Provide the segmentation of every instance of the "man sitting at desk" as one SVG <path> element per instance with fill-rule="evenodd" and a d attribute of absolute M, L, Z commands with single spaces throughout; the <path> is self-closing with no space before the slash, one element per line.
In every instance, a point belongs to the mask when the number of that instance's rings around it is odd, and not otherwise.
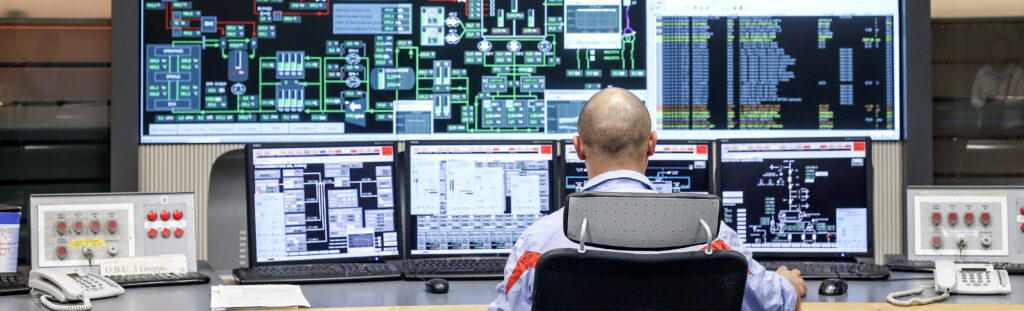
<path fill-rule="evenodd" d="M 608 88 L 597 93 L 584 105 L 578 120 L 578 135 L 574 139 L 574 146 L 580 159 L 584 160 L 588 171 L 589 178 L 582 191 L 645 192 L 654 192 L 650 181 L 643 175 L 648 163 L 648 157 L 654 154 L 657 139 L 656 132 L 651 131 L 651 122 L 648 112 L 640 99 L 624 89 Z M 562 225 L 562 209 L 542 218 L 525 230 L 513 247 L 504 271 L 504 280 L 497 287 L 497 297 L 489 306 L 488 310 L 527 310 L 531 309 L 534 272 L 534 266 L 543 253 L 556 248 L 578 248 L 577 244 L 564 237 Z M 786 267 L 781 267 L 775 272 L 768 271 L 751 257 L 751 252 L 744 247 L 742 240 L 733 229 L 722 223 L 718 238 L 713 244 L 713 249 L 732 249 L 746 256 L 749 271 L 743 301 L 743 310 L 798 310 L 800 298 L 806 291 L 806 286 L 799 270 L 790 270 Z M 669 252 L 695 251 L 703 246 L 694 246 Z"/>

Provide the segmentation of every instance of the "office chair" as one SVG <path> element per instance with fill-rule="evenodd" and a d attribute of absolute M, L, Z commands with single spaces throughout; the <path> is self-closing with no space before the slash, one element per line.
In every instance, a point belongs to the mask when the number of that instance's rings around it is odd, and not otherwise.
<path fill-rule="evenodd" d="M 714 250 L 711 246 L 718 234 L 720 200 L 716 196 L 687 194 L 580 192 L 569 195 L 563 211 L 564 236 L 581 245 L 576 249 L 555 249 L 543 254 L 535 266 L 532 310 L 741 310 L 748 265 L 743 255 L 733 250 Z M 645 251 L 662 251 L 700 245 L 705 243 L 705 249 L 698 251 L 654 253 L 627 253 L 614 250 Z"/>

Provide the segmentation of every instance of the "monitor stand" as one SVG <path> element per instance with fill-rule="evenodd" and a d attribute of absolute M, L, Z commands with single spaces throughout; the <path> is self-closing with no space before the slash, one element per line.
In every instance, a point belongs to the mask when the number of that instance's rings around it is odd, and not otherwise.
<path fill-rule="evenodd" d="M 227 152 L 218 157 L 211 167 L 208 197 L 207 239 L 208 261 L 218 275 L 230 275 L 233 268 L 248 267 L 247 251 L 248 251 L 245 164 L 244 149 L 236 149 Z"/>

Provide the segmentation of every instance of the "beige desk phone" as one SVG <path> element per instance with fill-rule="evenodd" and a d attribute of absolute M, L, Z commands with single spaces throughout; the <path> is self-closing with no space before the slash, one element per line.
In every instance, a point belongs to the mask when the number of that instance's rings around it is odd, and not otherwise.
<path fill-rule="evenodd" d="M 124 290 L 120 285 L 105 277 L 79 269 L 35 269 L 30 271 L 28 286 L 33 289 L 33 295 L 40 295 L 40 300 L 43 305 L 52 310 L 63 311 L 82 311 L 91 309 L 91 299 L 97 299 L 116 296 L 123 294 Z M 82 304 L 63 304 L 70 301 L 82 301 Z"/>
<path fill-rule="evenodd" d="M 1011 288 L 1009 276 L 1006 270 L 995 270 L 992 264 L 972 263 L 956 263 L 951 260 L 936 260 L 934 272 L 934 289 L 938 295 L 926 298 L 916 297 L 906 300 L 900 300 L 899 297 L 918 295 L 922 293 L 926 287 L 891 293 L 887 297 L 887 301 L 891 304 L 899 306 L 909 306 L 929 304 L 945 300 L 952 294 L 986 295 L 1007 294 L 1011 293 Z"/>
<path fill-rule="evenodd" d="M 1008 274 L 1006 270 L 994 270 L 992 264 L 978 264 L 958 263 L 948 260 L 937 260 L 935 263 L 935 288 L 937 292 L 948 292 L 952 294 L 1007 294 L 1011 292 L 1010 281 Z"/>

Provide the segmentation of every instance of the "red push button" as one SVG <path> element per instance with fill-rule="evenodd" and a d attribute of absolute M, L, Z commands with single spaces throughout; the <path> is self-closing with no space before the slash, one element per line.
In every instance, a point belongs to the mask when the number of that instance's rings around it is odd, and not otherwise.
<path fill-rule="evenodd" d="M 937 248 L 941 247 L 942 243 L 942 239 L 939 237 L 933 237 L 932 243 L 932 247 Z"/>
<path fill-rule="evenodd" d="M 988 213 L 983 213 L 981 216 L 981 221 L 983 225 L 988 225 L 990 222 L 990 214 Z"/>
<path fill-rule="evenodd" d="M 965 223 L 969 225 L 973 224 L 974 222 L 974 217 L 973 213 L 967 213 L 964 217 Z"/>
<path fill-rule="evenodd" d="M 171 213 L 166 210 L 165 210 L 161 212 L 160 217 L 163 220 L 169 220 L 171 215 L 169 214 Z"/>
<path fill-rule="evenodd" d="M 151 238 L 155 238 L 158 234 L 158 231 L 154 228 L 150 228 L 148 232 L 148 236 Z"/>
<path fill-rule="evenodd" d="M 171 233 L 172 233 L 170 229 L 166 228 L 164 228 L 161 233 L 164 238 L 166 238 L 170 237 Z"/>
<path fill-rule="evenodd" d="M 116 220 L 109 220 L 107 226 L 107 230 L 111 233 L 115 233 L 117 228 L 117 224 Z"/>
<path fill-rule="evenodd" d="M 101 228 L 101 225 L 99 221 L 97 220 L 95 220 L 91 222 L 90 226 L 90 230 L 94 233 L 98 233 Z"/>
<path fill-rule="evenodd" d="M 1024 206 L 1022 206 L 1021 209 L 1021 214 L 1024 215 Z"/>
<path fill-rule="evenodd" d="M 934 225 L 939 225 L 941 222 L 942 218 L 940 213 L 933 213 L 932 217 L 932 221 Z"/>
<path fill-rule="evenodd" d="M 77 233 L 81 233 L 84 227 L 84 224 L 80 221 L 76 221 L 73 226 L 73 230 Z"/>
<path fill-rule="evenodd" d="M 183 212 L 180 210 L 175 210 L 173 213 L 173 218 L 177 220 L 180 220 L 183 216 Z"/>
<path fill-rule="evenodd" d="M 1022 231 L 1024 231 L 1024 225 L 1023 223 L 1021 227 Z"/>
<path fill-rule="evenodd" d="M 57 222 L 56 227 L 57 233 L 62 235 L 66 232 L 67 228 L 67 224 L 65 222 L 61 221 L 59 222 Z"/>
<path fill-rule="evenodd" d="M 948 221 L 950 225 L 956 225 L 958 218 L 957 214 L 955 213 L 950 213 L 948 216 Z"/>
<path fill-rule="evenodd" d="M 150 211 L 147 216 L 147 219 L 150 221 L 154 221 L 156 220 L 158 216 L 156 212 L 154 211 Z"/>
<path fill-rule="evenodd" d="M 56 250 L 57 257 L 60 259 L 64 259 L 67 255 L 68 252 L 66 247 L 64 246 L 58 246 Z"/>
<path fill-rule="evenodd" d="M 175 237 L 179 238 L 183 236 L 184 232 L 182 228 L 176 228 L 174 232 Z"/>

